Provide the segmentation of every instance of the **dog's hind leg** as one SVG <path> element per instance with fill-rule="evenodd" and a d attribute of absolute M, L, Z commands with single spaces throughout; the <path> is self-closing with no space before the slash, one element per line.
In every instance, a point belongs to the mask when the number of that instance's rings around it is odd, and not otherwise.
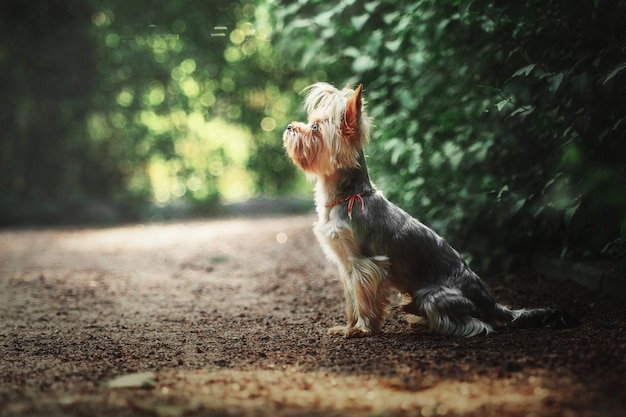
<path fill-rule="evenodd" d="M 487 334 L 493 331 L 492 326 L 484 321 L 484 316 L 474 302 L 465 296 L 459 289 L 435 285 L 430 285 L 418 291 L 414 297 L 417 308 L 421 316 L 425 317 L 431 331 L 445 335 L 470 337 L 482 334 Z"/>

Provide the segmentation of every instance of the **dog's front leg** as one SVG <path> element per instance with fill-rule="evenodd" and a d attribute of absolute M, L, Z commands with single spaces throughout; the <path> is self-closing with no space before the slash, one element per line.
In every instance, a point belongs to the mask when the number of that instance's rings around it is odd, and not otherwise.
<path fill-rule="evenodd" d="M 328 330 L 328 334 L 335 335 L 345 335 L 347 330 L 354 327 L 357 321 L 355 314 L 355 306 L 353 290 L 351 285 L 349 285 L 349 277 L 342 271 L 341 275 L 342 281 L 344 288 L 344 298 L 346 318 L 346 325 L 340 325 L 332 327 Z"/>
<path fill-rule="evenodd" d="M 378 331 L 389 309 L 389 304 L 387 299 L 385 277 L 386 279 L 388 262 L 386 258 L 370 258 L 354 259 L 346 272 L 344 280 L 344 291 L 347 319 L 347 326 L 335 326 L 329 330 L 329 334 L 342 334 L 347 338 L 368 336 Z"/>

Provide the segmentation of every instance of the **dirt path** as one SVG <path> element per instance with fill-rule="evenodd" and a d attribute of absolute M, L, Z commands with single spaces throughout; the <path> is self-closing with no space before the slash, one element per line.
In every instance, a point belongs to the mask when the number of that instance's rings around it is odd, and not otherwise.
<path fill-rule="evenodd" d="M 177 416 L 345 416 L 626 416 L 626 315 L 623 301 L 599 297 L 572 284 L 546 282 L 529 273 L 504 278 L 486 277 L 501 301 L 518 307 L 557 303 L 584 320 L 580 327 L 565 331 L 504 329 L 487 337 L 467 339 L 439 337 L 407 329 L 394 312 L 387 321 L 383 333 L 369 339 L 347 340 L 326 335 L 327 328 L 343 319 L 341 286 L 332 267 L 326 262 L 311 232 L 312 216 L 278 218 L 227 220 L 99 229 L 0 231 L 0 416 L 136 415 Z M 124 383 L 116 377 L 146 372 L 130 380 L 128 388 L 107 386 Z"/>

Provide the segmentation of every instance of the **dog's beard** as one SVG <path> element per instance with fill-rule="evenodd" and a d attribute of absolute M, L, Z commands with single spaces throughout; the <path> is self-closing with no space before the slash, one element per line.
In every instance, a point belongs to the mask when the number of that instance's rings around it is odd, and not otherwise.
<path fill-rule="evenodd" d="M 313 174 L 324 175 L 330 172 L 334 169 L 330 162 L 331 158 L 323 137 L 319 132 L 310 130 L 304 123 L 293 123 L 290 129 L 286 130 L 283 137 L 283 142 L 288 154 L 295 164 L 307 174 Z"/>
<path fill-rule="evenodd" d="M 288 154 L 295 164 L 306 173 L 321 176 L 331 176 L 340 169 L 358 167 L 358 149 L 351 146 L 349 142 L 336 133 L 340 130 L 326 122 L 319 123 L 316 131 L 312 131 L 309 124 L 293 122 L 283 135 L 283 142 Z"/>

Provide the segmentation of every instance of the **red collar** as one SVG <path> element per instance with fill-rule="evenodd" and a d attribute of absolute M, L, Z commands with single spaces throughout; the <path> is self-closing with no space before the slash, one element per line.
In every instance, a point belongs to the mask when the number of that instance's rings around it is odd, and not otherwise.
<path fill-rule="evenodd" d="M 364 201 L 362 197 L 370 192 L 361 192 L 356 194 L 355 194 L 348 197 L 330 202 L 325 204 L 325 208 L 331 208 L 336 205 L 341 204 L 348 201 L 348 216 L 351 221 L 352 219 L 352 210 L 355 200 L 358 200 L 360 204 L 360 213 L 363 213 L 364 207 Z"/>

